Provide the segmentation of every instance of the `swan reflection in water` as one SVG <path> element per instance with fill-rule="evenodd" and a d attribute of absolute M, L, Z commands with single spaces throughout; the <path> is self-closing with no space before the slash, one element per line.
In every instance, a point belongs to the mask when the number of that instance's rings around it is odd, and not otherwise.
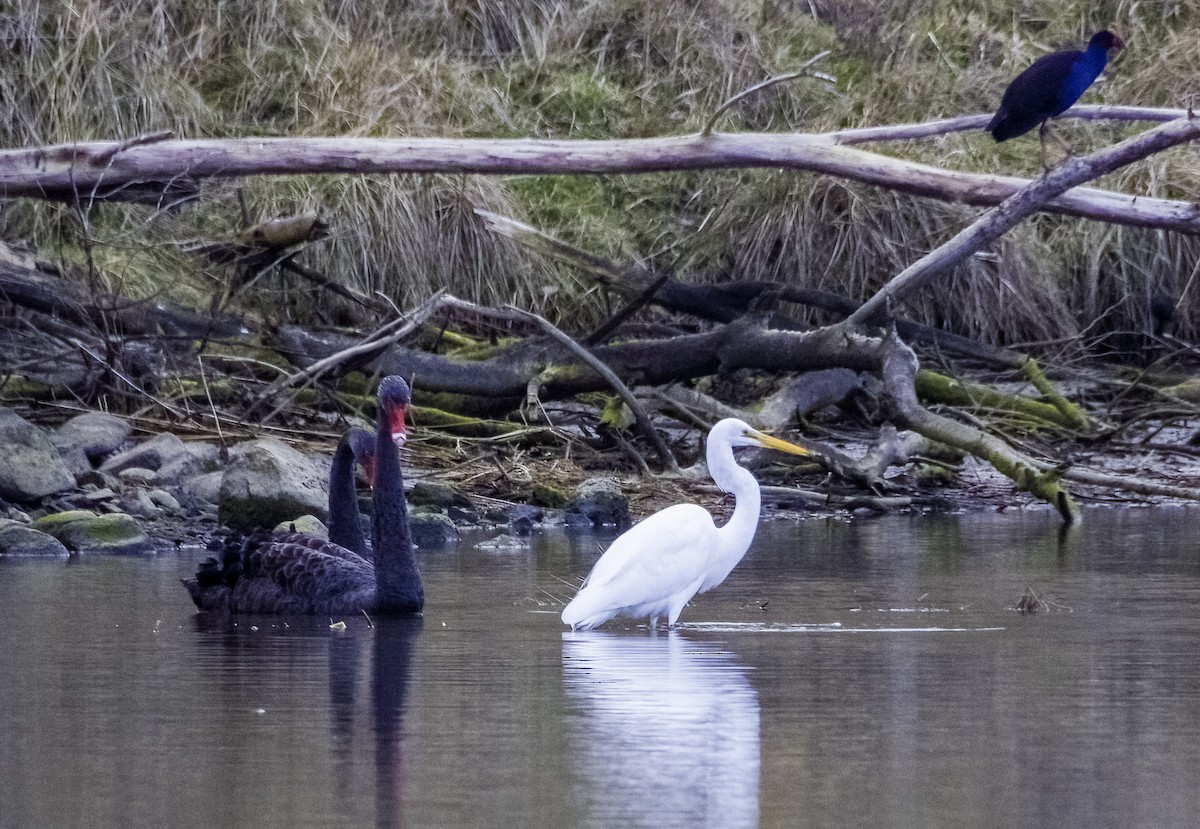
<path fill-rule="evenodd" d="M 760 758 L 759 701 L 743 667 L 715 643 L 690 640 L 676 631 L 664 637 L 634 637 L 593 632 L 563 634 L 563 666 L 574 767 L 583 790 L 580 799 L 592 826 L 678 826 L 751 827 L 758 826 Z"/>
<path fill-rule="evenodd" d="M 423 628 L 423 617 L 380 617 L 370 629 L 357 624 L 345 631 L 331 633 L 328 621 L 304 617 L 290 618 L 286 626 L 234 625 L 228 618 L 199 613 L 196 619 L 200 657 L 225 689 L 223 710 L 236 716 L 217 716 L 213 738 L 236 760 L 220 771 L 224 795 L 244 811 L 242 823 L 270 822 L 269 818 L 299 821 L 301 813 L 278 815 L 278 801 L 297 799 L 289 769 L 269 766 L 285 749 L 319 757 L 320 744 L 305 744 L 304 723 L 281 724 L 279 715 L 248 721 L 235 714 L 261 706 L 272 711 L 304 711 L 314 700 L 303 676 L 328 671 L 330 742 L 333 763 L 331 783 L 334 813 L 358 825 L 368 823 L 373 793 L 375 826 L 391 828 L 404 825 L 405 778 L 404 731 L 414 646 Z M 245 795 L 245 765 L 259 766 L 253 798 Z M 363 698 L 363 665 L 369 661 L 369 710 Z M 373 792 L 363 785 L 363 764 L 373 764 Z M 328 665 L 316 658 L 321 639 L 328 639 Z"/>

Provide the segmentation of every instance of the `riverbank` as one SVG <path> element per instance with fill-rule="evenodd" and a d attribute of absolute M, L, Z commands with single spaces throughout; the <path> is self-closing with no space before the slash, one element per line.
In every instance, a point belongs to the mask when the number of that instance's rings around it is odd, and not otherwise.
<path fill-rule="evenodd" d="M 286 441 L 271 436 L 224 443 L 197 434 L 136 433 L 130 420 L 104 412 L 84 412 L 52 427 L 39 427 L 9 408 L 0 411 L 0 555 L 61 555 L 82 550 L 141 553 L 204 545 L 230 529 L 293 525 L 320 535 L 328 518 L 327 489 L 332 441 Z M 454 546 L 463 532 L 485 530 L 514 544 L 543 527 L 566 526 L 585 531 L 622 527 L 672 503 L 698 502 L 721 520 L 733 506 L 712 484 L 699 460 L 702 431 L 677 427 L 667 433 L 685 466 L 679 474 L 642 474 L 616 443 L 606 451 L 591 450 L 567 429 L 545 431 L 563 443 L 519 446 L 477 441 L 449 441 L 444 433 L 417 425 L 403 455 L 416 539 L 422 547 Z M 984 463 L 966 457 L 954 465 L 919 458 L 891 469 L 875 488 L 866 489 L 835 477 L 821 463 L 786 461 L 776 453 L 751 450 L 738 456 L 764 484 L 764 520 L 820 515 L 957 512 L 1050 509 Z M 1200 487 L 1200 465 L 1192 439 L 1200 430 L 1198 420 L 1138 426 L 1145 439 L 1089 452 L 1085 461 L 1099 481 L 1105 476 L 1161 487 Z M 1143 506 L 1155 504 L 1195 504 L 1194 500 L 1162 494 L 1115 489 L 1108 483 L 1071 486 L 1080 506 Z M 862 454 L 867 441 L 826 437 L 809 443 L 819 454 Z M 362 508 L 370 510 L 364 480 Z"/>

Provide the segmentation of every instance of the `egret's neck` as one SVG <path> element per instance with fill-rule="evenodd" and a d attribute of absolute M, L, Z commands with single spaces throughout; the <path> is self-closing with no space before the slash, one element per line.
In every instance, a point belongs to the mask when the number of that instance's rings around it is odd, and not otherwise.
<path fill-rule="evenodd" d="M 720 537 L 738 540 L 738 550 L 729 550 L 728 555 L 735 556 L 730 566 L 737 563 L 744 554 L 757 529 L 761 506 L 761 496 L 759 484 L 753 474 L 736 463 L 731 449 L 726 448 L 723 452 L 709 452 L 707 460 L 711 477 L 720 488 L 735 498 L 735 507 L 732 516 L 721 528 Z"/>

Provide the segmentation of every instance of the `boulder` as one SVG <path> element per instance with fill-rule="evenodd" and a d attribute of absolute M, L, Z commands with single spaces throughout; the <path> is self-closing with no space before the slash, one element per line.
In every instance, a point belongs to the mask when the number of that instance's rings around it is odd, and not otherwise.
<path fill-rule="evenodd" d="M 175 434 L 167 432 L 158 435 L 128 450 L 117 454 L 109 458 L 100 465 L 101 471 L 116 475 L 126 469 L 137 468 L 157 470 L 187 452 L 185 444 Z"/>
<path fill-rule="evenodd" d="M 566 504 L 564 518 L 567 526 L 585 528 L 614 527 L 623 528 L 630 524 L 628 501 L 616 480 L 610 477 L 598 477 L 586 480 L 578 486 L 575 496 Z"/>
<path fill-rule="evenodd" d="M 70 490 L 75 487 L 75 477 L 70 470 L 45 432 L 26 421 L 10 409 L 0 407 L 0 498 L 27 504 L 48 495 Z"/>
<path fill-rule="evenodd" d="M 520 537 L 529 536 L 537 526 L 544 522 L 545 516 L 544 510 L 535 506 L 524 504 L 515 504 L 507 510 L 506 517 L 513 533 Z"/>
<path fill-rule="evenodd" d="M 214 444 L 201 442 L 183 443 L 183 451 L 157 468 L 155 482 L 161 486 L 174 486 L 194 477 L 217 470 L 220 465 L 220 448 Z"/>
<path fill-rule="evenodd" d="M 413 543 L 418 547 L 432 549 L 456 544 L 460 540 L 460 535 L 453 522 L 445 515 L 434 512 L 414 512 L 410 514 L 409 520 Z"/>
<path fill-rule="evenodd" d="M 409 503 L 416 507 L 430 507 L 443 511 L 453 506 L 467 509 L 471 509 L 471 502 L 462 492 L 452 485 L 444 482 L 438 481 L 421 480 L 415 483 L 409 491 L 406 496 Z"/>
<path fill-rule="evenodd" d="M 67 549 L 74 551 L 120 553 L 140 553 L 153 551 L 153 543 L 131 515 L 121 513 L 97 514 L 87 510 L 73 510 L 49 515 L 34 521 L 33 528 L 53 536 L 63 543 Z"/>
<path fill-rule="evenodd" d="M 69 556 L 69 550 L 58 540 L 52 536 L 14 520 L 2 519 L 0 523 L 0 556 Z"/>
<path fill-rule="evenodd" d="M 241 444 L 234 448 L 222 479 L 218 502 L 220 523 L 233 529 L 248 532 L 260 527 L 269 528 L 311 512 L 327 522 L 327 486 L 329 463 L 310 458 L 276 439 L 264 438 Z"/>
<path fill-rule="evenodd" d="M 185 503 L 194 506 L 215 506 L 219 503 L 221 487 L 224 475 L 222 471 L 216 471 L 199 475 L 189 480 L 183 482 L 180 490 Z"/>
<path fill-rule="evenodd" d="M 82 457 L 90 468 L 108 454 L 116 451 L 128 438 L 132 430 L 131 425 L 123 418 L 103 412 L 85 412 L 63 423 L 50 437 L 53 444 L 64 457 Z"/>

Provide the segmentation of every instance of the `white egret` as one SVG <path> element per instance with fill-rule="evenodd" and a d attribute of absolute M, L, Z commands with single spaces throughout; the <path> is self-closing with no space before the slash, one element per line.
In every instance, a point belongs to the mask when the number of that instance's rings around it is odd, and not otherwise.
<path fill-rule="evenodd" d="M 720 584 L 747 552 L 757 529 L 761 498 L 758 482 L 751 472 L 736 463 L 732 449 L 737 446 L 761 446 L 799 455 L 811 454 L 806 449 L 757 431 L 739 419 L 729 418 L 718 422 L 709 433 L 706 454 L 709 473 L 718 487 L 736 498 L 733 516 L 719 529 L 709 513 L 697 504 L 676 504 L 653 514 L 617 538 L 597 561 L 576 596 L 566 606 L 560 618 L 574 630 L 589 630 L 617 616 L 650 617 L 650 627 L 656 626 L 658 618 L 666 614 L 669 626 L 674 626 L 684 606 L 695 594 L 705 592 Z"/>

